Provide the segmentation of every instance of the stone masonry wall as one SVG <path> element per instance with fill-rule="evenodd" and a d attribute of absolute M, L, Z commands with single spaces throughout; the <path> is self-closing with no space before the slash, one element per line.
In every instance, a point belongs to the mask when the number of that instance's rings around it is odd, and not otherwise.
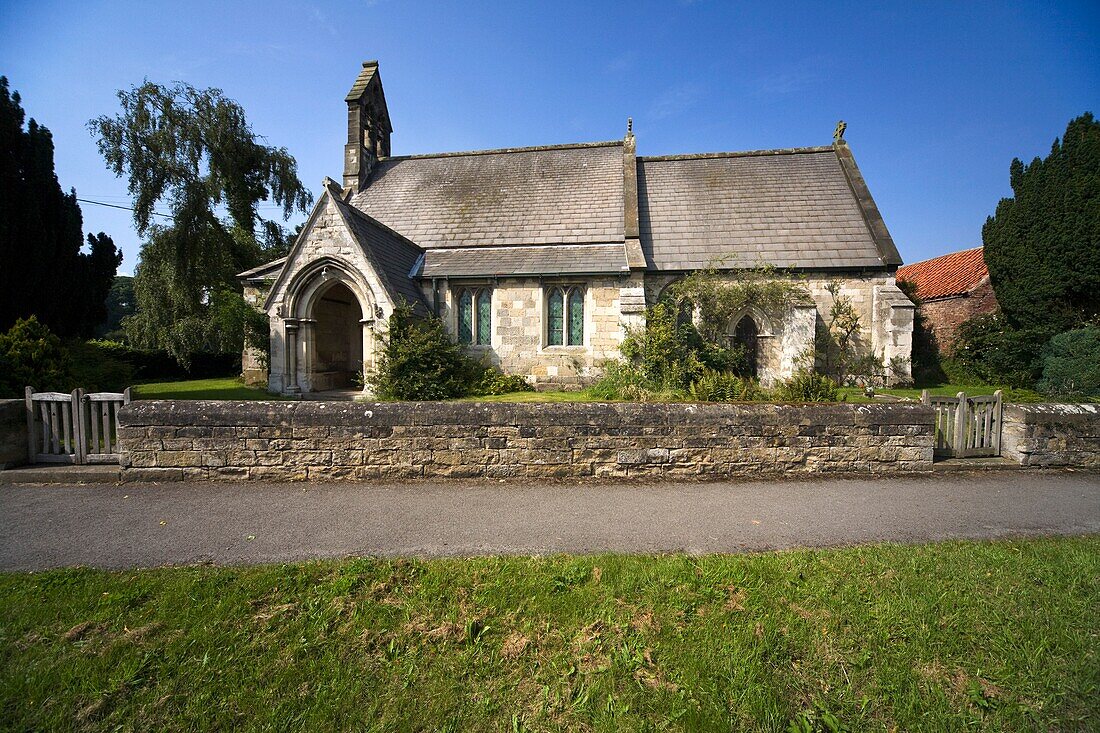
<path fill-rule="evenodd" d="M 237 479 L 307 480 L 463 477 L 653 477 L 698 478 L 759 474 L 843 472 L 894 473 L 931 471 L 933 444 L 933 411 L 921 404 L 857 405 L 518 403 L 396 403 L 138 401 L 120 410 L 122 480 Z"/>
<path fill-rule="evenodd" d="M 1010 458 L 1025 466 L 1053 467 L 1060 466 L 1100 469 L 1100 404 L 1012 404 L 1004 406 L 1002 434 L 1002 456 Z"/>
<path fill-rule="evenodd" d="M 525 376 L 539 386 L 576 387 L 595 381 L 605 360 L 617 358 L 624 333 L 620 299 L 624 281 L 617 277 L 590 277 L 560 282 L 542 281 L 536 278 L 498 278 L 491 282 L 441 282 L 439 289 L 440 313 L 453 337 L 457 334 L 457 300 L 462 289 L 469 287 L 488 287 L 492 297 L 491 343 L 487 345 L 471 345 L 466 348 L 470 356 L 496 366 L 506 373 Z M 584 318 L 584 344 L 551 346 L 546 343 L 546 294 L 550 286 L 557 285 L 583 285 L 585 297 Z M 431 291 L 426 290 L 425 299 L 431 303 Z"/>

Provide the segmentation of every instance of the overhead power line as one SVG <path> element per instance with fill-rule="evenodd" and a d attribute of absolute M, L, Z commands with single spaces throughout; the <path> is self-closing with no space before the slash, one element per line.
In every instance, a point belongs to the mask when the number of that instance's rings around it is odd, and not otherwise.
<path fill-rule="evenodd" d="M 133 209 L 128 206 L 121 206 L 117 204 L 108 204 L 107 201 L 95 201 L 88 198 L 81 198 L 77 197 L 77 200 L 82 204 L 94 204 L 97 206 L 105 206 L 112 209 L 121 209 L 125 211 L 133 211 Z M 171 219 L 173 218 L 171 214 L 163 214 L 159 211 L 151 211 L 150 214 L 155 217 L 163 217 L 166 219 Z"/>

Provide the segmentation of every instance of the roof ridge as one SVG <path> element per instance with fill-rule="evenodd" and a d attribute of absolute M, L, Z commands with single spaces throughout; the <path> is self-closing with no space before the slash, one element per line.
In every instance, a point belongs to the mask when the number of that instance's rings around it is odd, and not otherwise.
<path fill-rule="evenodd" d="M 742 151 L 666 155 L 650 156 L 638 156 L 638 161 L 669 161 L 760 156 L 800 154 L 835 152 L 835 147 L 831 146 L 820 146 Z"/>
<path fill-rule="evenodd" d="M 934 257 L 904 265 L 903 268 L 913 268 L 920 265 L 948 257 L 958 255 L 983 249 L 985 245 L 980 245 L 978 246 L 947 253 Z"/>
<path fill-rule="evenodd" d="M 419 154 L 399 156 L 392 156 L 381 159 L 380 163 L 398 160 L 438 158 L 470 156 L 533 152 L 555 150 L 622 146 L 622 140 L 535 146 L 448 152 Z"/>

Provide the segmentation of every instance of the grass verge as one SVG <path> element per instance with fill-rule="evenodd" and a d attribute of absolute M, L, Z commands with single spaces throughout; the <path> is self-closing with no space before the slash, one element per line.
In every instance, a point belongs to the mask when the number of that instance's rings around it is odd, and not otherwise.
<path fill-rule="evenodd" d="M 792 731 L 1096 730 L 1100 723 L 1100 537 L 881 547 L 736 556 L 607 556 L 413 561 L 370 559 L 245 568 L 196 567 L 117 572 L 77 569 L 0 576 L 0 721 L 5 729 L 198 730 L 727 730 Z"/>

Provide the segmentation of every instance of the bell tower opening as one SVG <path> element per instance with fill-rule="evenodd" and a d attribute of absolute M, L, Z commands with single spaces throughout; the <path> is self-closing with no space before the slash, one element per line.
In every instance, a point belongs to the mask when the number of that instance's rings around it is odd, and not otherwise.
<path fill-rule="evenodd" d="M 345 147 L 345 165 L 343 179 L 343 187 L 361 190 L 366 184 L 373 168 L 377 161 L 390 156 L 390 137 L 392 129 L 379 73 L 377 61 L 365 61 L 359 75 L 345 99 L 348 109 L 348 135 Z"/>

